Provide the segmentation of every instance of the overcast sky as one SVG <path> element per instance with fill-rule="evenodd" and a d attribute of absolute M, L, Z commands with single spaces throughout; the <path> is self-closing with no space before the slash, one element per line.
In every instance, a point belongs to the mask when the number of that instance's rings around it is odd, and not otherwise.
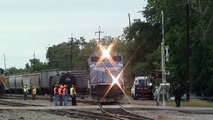
<path fill-rule="evenodd" d="M 115 37 L 120 35 L 123 33 L 123 29 L 129 25 L 128 18 L 128 13 L 132 14 L 131 15 L 131 21 L 138 18 L 144 20 L 143 17 L 138 11 L 143 10 L 147 3 L 146 0 L 0 0 L 0 68 L 5 68 L 4 63 L 6 63 L 6 68 L 14 67 L 19 68 L 25 68 L 25 64 L 29 63 L 29 59 L 32 59 L 34 52 L 36 58 L 43 62 L 47 61 L 45 57 L 47 48 L 49 46 L 55 45 L 69 40 L 71 33 L 74 38 L 78 38 L 82 36 L 87 40 L 98 38 L 98 35 L 94 32 L 98 31 L 98 27 L 101 26 L 101 31 L 105 32 L 100 36 L 110 36 Z"/>

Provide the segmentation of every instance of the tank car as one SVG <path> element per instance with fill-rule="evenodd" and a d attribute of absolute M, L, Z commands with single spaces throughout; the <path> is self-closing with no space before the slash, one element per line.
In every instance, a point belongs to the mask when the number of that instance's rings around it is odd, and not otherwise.
<path fill-rule="evenodd" d="M 109 103 L 118 102 L 122 99 L 124 94 L 123 90 L 124 86 L 123 75 L 123 59 L 122 55 L 116 52 L 112 52 L 108 51 L 109 52 L 110 53 L 105 53 L 106 51 L 100 51 L 92 54 L 89 58 L 88 62 L 90 69 L 90 90 L 92 99 L 96 102 L 103 103 Z"/>
<path fill-rule="evenodd" d="M 53 76 L 51 76 L 50 81 L 50 86 L 56 84 L 56 83 L 61 84 L 66 84 L 68 88 L 68 89 L 73 85 L 77 86 L 76 87 L 76 92 L 86 94 L 88 92 L 89 88 L 88 74 L 86 70 L 71 70 L 73 71 L 68 71 L 64 73 Z"/>

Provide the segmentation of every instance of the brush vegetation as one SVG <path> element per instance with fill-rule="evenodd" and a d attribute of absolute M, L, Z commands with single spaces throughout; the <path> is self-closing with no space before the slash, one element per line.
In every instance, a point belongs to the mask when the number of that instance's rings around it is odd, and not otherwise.
<path fill-rule="evenodd" d="M 212 107 L 213 109 L 213 102 L 211 102 L 203 100 L 192 100 L 188 101 L 181 101 L 181 107 Z M 175 101 L 171 101 L 166 104 L 169 106 L 175 106 Z"/>

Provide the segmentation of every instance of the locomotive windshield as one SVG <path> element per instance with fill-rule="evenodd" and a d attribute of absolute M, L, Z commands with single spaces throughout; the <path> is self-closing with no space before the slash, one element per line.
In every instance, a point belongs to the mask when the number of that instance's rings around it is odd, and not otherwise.
<path fill-rule="evenodd" d="M 94 56 L 92 57 L 91 58 L 91 62 L 98 62 L 99 58 L 99 57 Z"/>
<path fill-rule="evenodd" d="M 139 81 L 139 85 L 144 86 L 145 86 L 145 80 L 144 79 L 140 79 Z"/>
<path fill-rule="evenodd" d="M 120 62 L 121 60 L 121 56 L 114 56 L 111 58 L 115 61 Z"/>
<path fill-rule="evenodd" d="M 121 56 L 112 56 L 112 59 L 116 62 L 121 62 Z M 91 62 L 98 62 L 100 58 L 101 57 L 93 56 L 89 59 L 91 59 Z M 102 61 L 107 61 L 105 59 Z"/>

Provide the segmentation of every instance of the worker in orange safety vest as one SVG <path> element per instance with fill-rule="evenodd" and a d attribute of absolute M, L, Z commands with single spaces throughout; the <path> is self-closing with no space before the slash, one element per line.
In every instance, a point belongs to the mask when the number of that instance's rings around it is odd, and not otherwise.
<path fill-rule="evenodd" d="M 63 98 L 64 106 L 67 106 L 68 100 L 68 92 L 66 83 L 63 87 L 63 93 L 62 94 Z"/>
<path fill-rule="evenodd" d="M 63 100 L 63 85 L 60 85 L 58 89 L 59 99 L 59 105 L 62 106 Z"/>
<path fill-rule="evenodd" d="M 54 89 L 54 98 L 55 106 L 58 106 L 59 97 L 58 90 L 59 87 L 58 84 L 55 84 Z"/>

